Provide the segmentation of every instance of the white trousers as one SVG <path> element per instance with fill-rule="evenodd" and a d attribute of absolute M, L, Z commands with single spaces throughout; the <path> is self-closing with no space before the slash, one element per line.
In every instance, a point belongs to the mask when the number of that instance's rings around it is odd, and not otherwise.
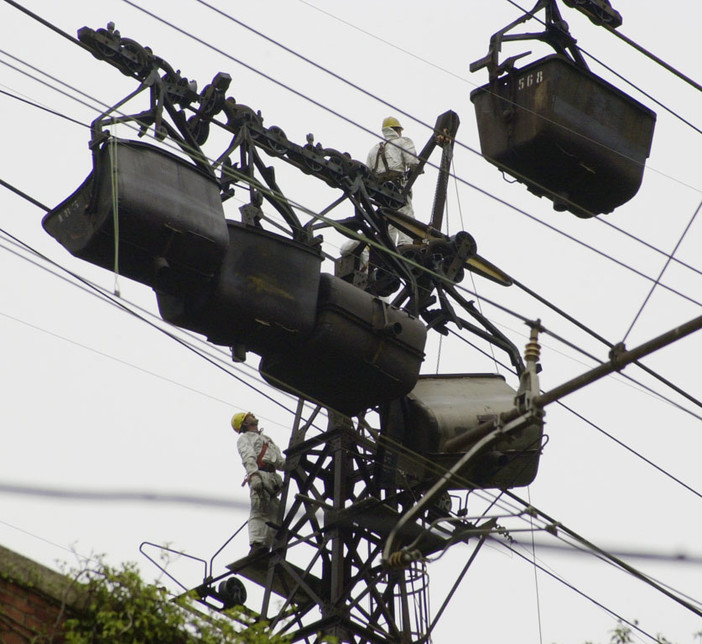
<path fill-rule="evenodd" d="M 262 544 L 270 548 L 272 545 L 275 532 L 266 522 L 277 522 L 280 503 L 278 495 L 282 487 L 282 480 L 279 474 L 272 472 L 260 472 L 263 483 L 263 489 L 258 493 L 250 486 L 250 495 L 251 509 L 248 523 L 249 541 L 250 545 L 257 544 Z"/>

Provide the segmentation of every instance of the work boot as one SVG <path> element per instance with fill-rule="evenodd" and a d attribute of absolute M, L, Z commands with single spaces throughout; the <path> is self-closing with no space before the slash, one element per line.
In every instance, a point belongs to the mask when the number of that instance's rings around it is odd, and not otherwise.
<path fill-rule="evenodd" d="M 251 544 L 250 549 L 248 556 L 251 557 L 266 553 L 270 550 L 265 544 L 259 542 L 255 542 Z"/>

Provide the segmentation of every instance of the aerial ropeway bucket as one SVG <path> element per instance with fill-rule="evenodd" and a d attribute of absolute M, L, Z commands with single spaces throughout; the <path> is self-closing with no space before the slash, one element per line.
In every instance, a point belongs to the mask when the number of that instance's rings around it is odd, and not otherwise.
<path fill-rule="evenodd" d="M 475 108 L 482 152 L 486 159 L 524 184 L 534 194 L 552 199 L 555 210 L 567 210 L 583 218 L 611 212 L 634 197 L 641 184 L 646 160 L 650 152 L 656 117 L 655 113 L 612 85 L 560 54 L 552 54 L 521 68 L 511 70 L 472 92 L 470 96 Z"/>
<path fill-rule="evenodd" d="M 286 351 L 273 352 L 262 357 L 259 369 L 264 379 L 274 386 L 322 404 L 347 415 L 353 415 L 409 392 L 416 382 L 423 359 L 427 329 L 421 320 L 334 276 L 322 272 L 314 330 L 307 340 L 296 346 L 288 346 Z"/>
<path fill-rule="evenodd" d="M 261 355 L 292 349 L 311 334 L 315 323 L 322 257 L 319 249 L 257 227 L 227 220 L 229 245 L 219 271 L 207 285 L 196 293 L 179 295 L 157 292 L 159 310 L 163 319 L 176 325 L 205 335 L 213 343 L 234 348 L 241 360 L 249 350 Z"/>
<path fill-rule="evenodd" d="M 111 138 L 94 151 L 92 172 L 74 193 L 45 216 L 42 222 L 44 229 L 74 256 L 150 286 L 181 291 L 215 274 L 230 243 L 217 181 L 192 163 L 161 148 L 141 142 Z"/>
<path fill-rule="evenodd" d="M 379 444 L 378 481 L 381 487 L 402 489 L 426 482 L 432 482 L 442 473 L 453 466 L 463 454 L 445 450 L 445 444 L 452 439 L 469 434 L 483 423 L 513 409 L 517 394 L 499 374 L 444 374 L 440 375 L 421 375 L 410 393 L 383 406 L 381 412 L 381 436 Z M 529 485 L 536 477 L 541 449 L 543 430 L 543 420 L 534 420 L 529 422 L 517 433 L 496 442 L 492 448 L 464 466 L 449 486 L 454 489 L 490 488 L 505 489 Z"/>

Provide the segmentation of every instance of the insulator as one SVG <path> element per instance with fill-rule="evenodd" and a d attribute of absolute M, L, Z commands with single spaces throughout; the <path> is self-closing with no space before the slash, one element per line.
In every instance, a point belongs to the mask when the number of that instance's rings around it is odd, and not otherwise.
<path fill-rule="evenodd" d="M 417 550 L 407 551 L 402 550 L 392 553 L 386 561 L 386 565 L 391 568 L 402 569 L 412 562 L 421 560 L 422 558 L 421 552 Z"/>
<path fill-rule="evenodd" d="M 540 357 L 540 344 L 535 341 L 529 341 L 526 346 L 524 355 L 527 362 L 531 361 L 538 362 Z"/>
<path fill-rule="evenodd" d="M 528 362 L 538 362 L 540 357 L 540 345 L 537 340 L 540 327 L 540 321 L 537 321 L 535 325 L 531 327 L 530 339 L 525 348 L 525 360 Z"/>

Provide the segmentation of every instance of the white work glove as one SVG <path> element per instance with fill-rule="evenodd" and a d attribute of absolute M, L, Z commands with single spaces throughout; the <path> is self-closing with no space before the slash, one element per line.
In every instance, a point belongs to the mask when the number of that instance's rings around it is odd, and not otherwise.
<path fill-rule="evenodd" d="M 255 473 L 249 478 L 249 483 L 251 488 L 254 492 L 258 493 L 262 492 L 264 487 L 262 478 L 259 473 Z"/>

